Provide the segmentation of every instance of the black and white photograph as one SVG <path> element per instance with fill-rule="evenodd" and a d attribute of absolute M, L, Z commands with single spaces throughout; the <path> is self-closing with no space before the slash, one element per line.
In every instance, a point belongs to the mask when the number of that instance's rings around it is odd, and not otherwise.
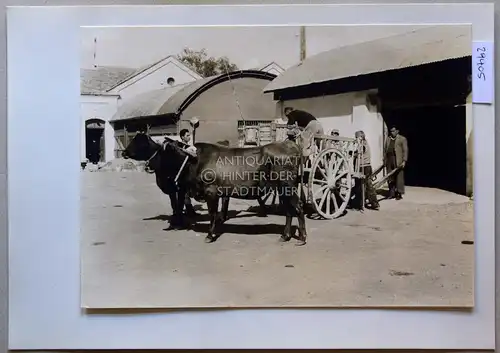
<path fill-rule="evenodd" d="M 81 261 L 81 307 L 92 309 L 177 308 L 350 307 L 425 307 L 470 308 L 474 306 L 474 200 L 473 189 L 472 38 L 470 25 L 367 25 L 359 26 L 84 27 L 82 28 L 80 77 Z"/>

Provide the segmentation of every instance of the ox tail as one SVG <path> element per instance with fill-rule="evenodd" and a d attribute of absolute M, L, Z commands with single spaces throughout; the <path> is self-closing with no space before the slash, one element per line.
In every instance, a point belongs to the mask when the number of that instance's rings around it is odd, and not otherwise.
<path fill-rule="evenodd" d="M 306 194 L 304 190 L 303 183 L 304 185 L 304 158 L 302 154 L 301 153 L 300 162 L 298 168 L 297 178 L 296 182 L 298 201 L 297 199 L 296 210 L 297 214 L 299 214 L 304 211 L 305 206 L 307 202 L 307 199 Z"/>

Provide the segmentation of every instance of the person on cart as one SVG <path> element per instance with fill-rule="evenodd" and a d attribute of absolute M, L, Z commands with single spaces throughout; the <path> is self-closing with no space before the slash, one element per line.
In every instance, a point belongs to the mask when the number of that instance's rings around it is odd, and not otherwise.
<path fill-rule="evenodd" d="M 288 125 L 297 125 L 298 127 L 303 129 L 301 136 L 304 149 L 304 156 L 308 156 L 312 153 L 313 147 L 314 135 L 324 135 L 324 130 L 320 122 L 311 114 L 305 111 L 295 109 L 292 107 L 285 107 L 284 114 L 286 117 Z"/>

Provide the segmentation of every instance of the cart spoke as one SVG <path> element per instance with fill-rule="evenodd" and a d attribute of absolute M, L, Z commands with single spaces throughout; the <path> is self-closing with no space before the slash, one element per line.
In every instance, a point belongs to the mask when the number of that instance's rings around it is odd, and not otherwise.
<path fill-rule="evenodd" d="M 327 171 L 318 166 L 318 168 L 317 168 L 325 179 L 328 179 L 327 172 Z"/>
<path fill-rule="evenodd" d="M 273 192 L 272 204 L 273 206 L 276 202 L 276 199 L 278 195 L 277 196 L 277 192 Z"/>
<path fill-rule="evenodd" d="M 326 190 L 323 194 L 321 200 L 320 199 L 319 209 L 323 210 L 323 205 L 324 203 L 327 198 L 327 197 L 329 190 Z"/>
<path fill-rule="evenodd" d="M 318 179 L 313 179 L 313 182 L 316 183 L 324 185 L 328 184 L 327 183 L 327 181 Z"/>
<path fill-rule="evenodd" d="M 348 174 L 348 170 L 346 169 L 342 169 L 335 177 L 334 181 L 336 182 L 340 179 Z"/>
<path fill-rule="evenodd" d="M 317 195 L 325 190 L 328 186 L 329 185 L 326 185 L 322 186 L 313 193 L 313 198 L 316 199 L 316 195 Z"/>
<path fill-rule="evenodd" d="M 324 167 L 328 166 L 327 165 L 326 159 L 324 155 L 322 158 L 318 158 L 318 166 L 320 166 L 320 165 Z"/>
<path fill-rule="evenodd" d="M 329 215 L 330 213 L 330 206 L 331 202 L 330 197 L 331 199 L 330 195 L 332 194 L 330 189 L 329 189 L 324 193 L 327 195 L 325 199 L 327 200 L 326 203 L 326 214 Z"/>
<path fill-rule="evenodd" d="M 334 164 L 336 167 L 336 160 L 334 158 L 330 158 L 329 161 L 327 170 L 327 174 L 330 180 L 333 175 L 334 178 L 335 174 L 335 169 Z M 333 168 L 333 173 L 332 171 Z"/>
<path fill-rule="evenodd" d="M 271 195 L 275 193 L 271 191 L 270 191 L 264 196 L 263 200 L 262 198 L 263 203 L 267 202 Z"/>
<path fill-rule="evenodd" d="M 320 165 L 322 164 L 318 164 L 318 168 L 317 168 L 321 174 L 323 178 L 328 179 L 328 165 L 326 164 Z"/>
<path fill-rule="evenodd" d="M 331 193 L 331 198 L 333 202 L 335 210 L 336 213 L 339 210 L 339 206 L 337 202 L 337 198 L 335 193 Z"/>
<path fill-rule="evenodd" d="M 333 171 L 332 174 L 335 178 L 340 168 L 343 163 L 343 160 L 336 160 L 335 162 L 335 166 Z"/>

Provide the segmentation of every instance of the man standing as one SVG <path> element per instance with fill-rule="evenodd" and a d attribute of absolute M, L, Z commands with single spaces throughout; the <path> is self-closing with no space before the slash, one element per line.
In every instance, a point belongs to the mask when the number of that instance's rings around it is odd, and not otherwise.
<path fill-rule="evenodd" d="M 196 148 L 192 145 L 191 136 L 191 135 L 188 129 L 182 129 L 180 132 L 180 137 L 182 142 L 190 146 L 185 149 L 191 156 L 195 156 L 196 154 Z M 190 195 L 186 195 L 185 198 L 185 203 L 186 213 L 188 216 L 195 217 L 198 215 L 194 208 L 192 204 L 191 197 L 188 196 Z"/>
<path fill-rule="evenodd" d="M 185 149 L 192 156 L 194 152 L 189 149 L 193 148 L 196 151 L 195 147 L 190 145 L 191 135 L 188 129 L 182 129 L 179 134 L 182 143 L 190 146 Z M 185 195 L 184 205 L 187 216 L 194 218 L 198 215 L 193 206 L 191 199 L 189 195 Z M 177 187 L 175 180 L 172 177 L 169 181 L 171 186 L 172 192 L 169 196 L 173 205 L 174 205 L 178 202 Z M 174 219 L 178 219 L 180 215 L 174 215 Z"/>
<path fill-rule="evenodd" d="M 299 127 L 303 128 L 302 137 L 303 144 L 305 153 L 304 152 L 304 156 L 308 156 L 312 151 L 313 143 L 314 139 L 314 135 L 324 135 L 324 131 L 322 126 L 320 122 L 311 114 L 307 112 L 295 109 L 291 107 L 287 107 L 284 109 L 284 113 L 288 121 L 287 122 L 288 125 L 296 125 Z"/>
<path fill-rule="evenodd" d="M 405 191 L 404 178 L 404 170 L 408 157 L 408 148 L 407 139 L 403 136 L 399 134 L 399 130 L 394 125 L 390 130 L 390 135 L 385 144 L 384 163 L 388 174 L 397 168 L 397 170 L 388 181 L 389 191 L 389 198 L 396 198 L 396 200 L 401 200 Z"/>
<path fill-rule="evenodd" d="M 371 164 L 371 157 L 370 148 L 366 139 L 364 131 L 358 131 L 354 134 L 359 144 L 358 151 L 362 154 L 356 158 L 359 158 L 360 172 L 363 174 L 364 178 L 362 182 L 358 183 L 357 193 L 356 193 L 359 198 L 360 205 L 361 207 L 366 200 L 362 199 L 363 192 L 362 188 L 364 185 L 365 191 L 365 197 L 368 201 L 368 207 L 375 210 L 379 210 L 379 201 L 378 203 L 376 192 L 371 181 L 370 177 L 373 172 Z"/>

